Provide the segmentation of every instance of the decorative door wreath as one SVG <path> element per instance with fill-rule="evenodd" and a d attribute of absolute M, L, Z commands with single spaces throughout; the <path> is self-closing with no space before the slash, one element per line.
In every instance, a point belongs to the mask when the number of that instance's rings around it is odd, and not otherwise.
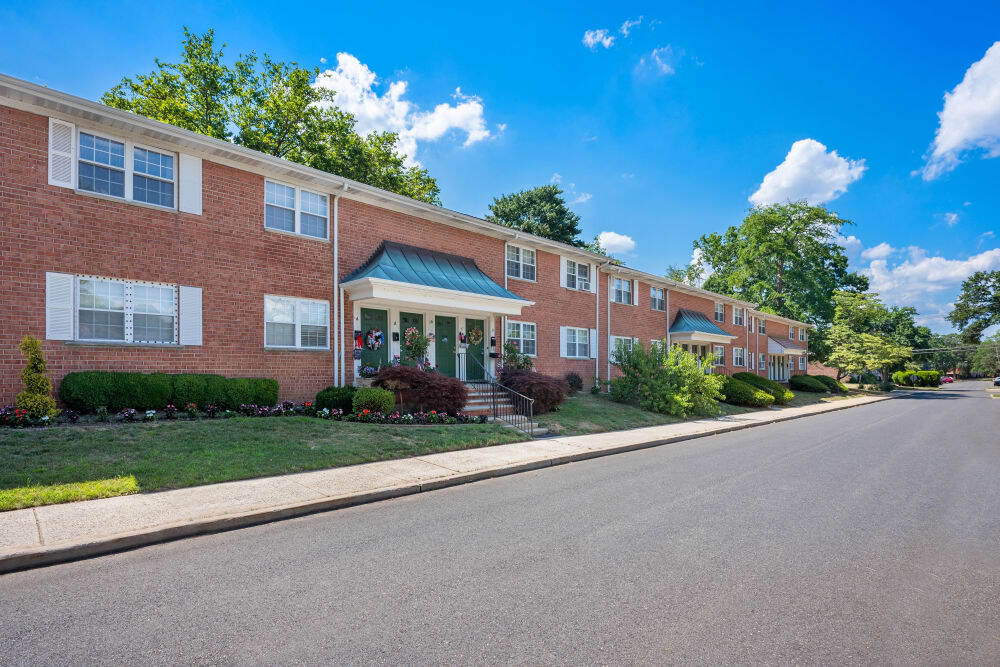
<path fill-rule="evenodd" d="M 380 349 L 385 341 L 384 333 L 377 327 L 368 331 L 366 335 L 366 347 L 370 350 L 374 351 Z"/>
<path fill-rule="evenodd" d="M 483 342 L 484 334 L 482 328 L 476 327 L 469 331 L 467 336 L 469 345 L 477 346 Z"/>

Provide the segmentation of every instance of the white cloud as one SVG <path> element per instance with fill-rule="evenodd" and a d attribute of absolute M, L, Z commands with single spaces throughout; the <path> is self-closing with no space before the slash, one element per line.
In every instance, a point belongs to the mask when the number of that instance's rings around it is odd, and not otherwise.
<path fill-rule="evenodd" d="M 582 41 L 584 45 L 593 50 L 599 45 L 606 49 L 612 48 L 615 40 L 615 36 L 611 34 L 609 30 L 605 29 L 598 29 L 594 30 L 589 30 L 585 31 Z"/>
<path fill-rule="evenodd" d="M 755 205 L 766 205 L 790 201 L 805 200 L 812 204 L 820 204 L 836 198 L 845 192 L 850 184 L 860 179 L 866 168 L 864 160 L 851 160 L 839 156 L 835 150 L 828 151 L 825 145 L 810 138 L 795 141 L 782 163 L 765 176 L 758 190 L 748 199 Z"/>
<path fill-rule="evenodd" d="M 843 236 L 838 233 L 835 233 L 834 238 L 835 242 L 844 248 L 846 254 L 849 259 L 855 257 L 861 250 L 864 244 L 855 235 Z"/>
<path fill-rule="evenodd" d="M 683 55 L 683 51 L 676 51 L 669 45 L 661 47 L 654 48 L 650 54 L 641 57 L 637 68 L 638 70 L 649 69 L 657 74 L 666 76 L 673 75 L 676 71 L 675 67 L 677 62 Z"/>
<path fill-rule="evenodd" d="M 599 244 L 611 254 L 622 254 L 631 252 L 635 247 L 635 242 L 630 236 L 624 235 L 611 231 L 603 231 L 598 236 Z"/>
<path fill-rule="evenodd" d="M 945 222 L 948 227 L 953 227 L 958 221 L 959 217 L 958 213 L 952 212 L 947 212 L 943 214 L 943 216 Z"/>
<path fill-rule="evenodd" d="M 624 21 L 619 30 L 619 31 L 624 37 L 628 37 L 632 29 L 638 27 L 642 22 L 644 16 L 640 16 L 636 19 L 629 19 Z"/>
<path fill-rule="evenodd" d="M 634 179 L 635 175 L 635 174 L 631 172 L 621 173 L 621 178 L 624 180 L 630 180 Z"/>
<path fill-rule="evenodd" d="M 861 258 L 868 260 L 886 259 L 896 251 L 891 245 L 886 242 L 883 242 L 873 247 L 865 250 L 861 253 Z"/>
<path fill-rule="evenodd" d="M 992 231 L 987 231 L 977 237 L 977 250 L 981 249 L 982 246 L 988 239 L 995 238 L 995 233 L 991 230 Z"/>
<path fill-rule="evenodd" d="M 320 59 L 320 63 L 322 64 L 326 64 L 327 63 L 327 59 L 325 57 L 321 57 Z"/>
<path fill-rule="evenodd" d="M 593 197 L 591 193 L 584 192 L 579 194 L 576 198 L 569 202 L 571 204 L 577 204 L 584 203 L 588 201 Z"/>
<path fill-rule="evenodd" d="M 337 65 L 335 69 L 327 69 L 317 76 L 315 86 L 330 89 L 336 93 L 335 105 L 357 117 L 357 131 L 363 135 L 371 131 L 391 131 L 399 134 L 399 150 L 407 156 L 407 165 L 418 164 L 415 157 L 419 142 L 436 141 L 453 132 L 465 135 L 464 146 L 468 146 L 491 137 L 484 118 L 484 107 L 480 98 L 463 94 L 458 87 L 452 96 L 456 103 L 439 103 L 431 111 L 420 111 L 416 105 L 405 98 L 408 86 L 407 81 L 394 81 L 381 96 L 376 89 L 378 78 L 372 70 L 351 54 L 342 52 L 337 54 Z"/>
<path fill-rule="evenodd" d="M 918 322 L 938 331 L 951 330 L 951 325 L 946 319 L 952 302 L 959 291 L 962 281 L 976 271 L 988 271 L 1000 269 L 1000 248 L 987 250 L 963 259 L 950 259 L 940 256 L 928 256 L 926 250 L 911 245 L 902 261 L 891 262 L 888 258 L 873 259 L 861 272 L 869 277 L 871 288 L 879 293 L 887 304 L 899 306 L 914 306 L 919 312 Z"/>
<path fill-rule="evenodd" d="M 982 59 L 972 64 L 966 71 L 962 81 L 950 92 L 945 94 L 943 109 L 938 113 L 939 125 L 922 173 L 924 180 L 932 180 L 954 169 L 961 161 L 966 152 L 981 149 L 987 158 L 1000 157 L 1000 42 L 995 42 L 986 52 Z"/>
<path fill-rule="evenodd" d="M 551 177 L 550 179 L 550 183 L 555 184 L 560 184 L 562 180 L 562 177 L 560 173 L 556 172 L 554 172 Z"/>

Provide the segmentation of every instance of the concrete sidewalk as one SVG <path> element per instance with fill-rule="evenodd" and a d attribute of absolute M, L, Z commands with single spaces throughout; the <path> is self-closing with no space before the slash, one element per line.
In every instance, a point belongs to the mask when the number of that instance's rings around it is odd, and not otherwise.
<path fill-rule="evenodd" d="M 742 429 L 888 400 L 892 395 L 847 399 L 801 407 L 772 409 L 719 418 L 583 436 L 568 436 L 295 474 L 25 509 L 0 513 L 0 573 L 101 554 L 187 536 L 230 529 L 426 491 L 507 474 Z"/>

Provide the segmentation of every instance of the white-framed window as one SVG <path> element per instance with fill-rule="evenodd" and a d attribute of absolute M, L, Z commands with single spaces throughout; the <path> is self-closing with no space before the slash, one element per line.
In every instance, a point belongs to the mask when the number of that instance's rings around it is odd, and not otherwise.
<path fill-rule="evenodd" d="M 650 349 L 657 349 L 661 351 L 665 349 L 665 339 L 650 339 Z"/>
<path fill-rule="evenodd" d="M 758 318 L 758 334 L 766 334 L 766 321 L 762 318 Z"/>
<path fill-rule="evenodd" d="M 617 303 L 632 305 L 633 304 L 632 285 L 632 281 L 627 279 L 618 278 L 614 278 L 614 292 L 613 301 Z"/>
<path fill-rule="evenodd" d="M 518 246 L 508 244 L 506 251 L 506 276 L 529 281 L 536 281 L 536 253 L 534 250 Z"/>
<path fill-rule="evenodd" d="M 733 307 L 733 324 L 737 326 L 744 326 L 744 309 L 741 307 Z"/>
<path fill-rule="evenodd" d="M 713 345 L 713 364 L 718 365 L 724 365 L 725 360 L 724 353 L 724 347 L 721 345 Z"/>
<path fill-rule="evenodd" d="M 515 344 L 520 352 L 533 357 L 537 355 L 537 328 L 535 323 L 508 321 L 506 331 L 506 340 Z"/>
<path fill-rule="evenodd" d="M 650 304 L 651 310 L 661 311 L 665 310 L 665 306 L 664 289 L 650 286 Z"/>
<path fill-rule="evenodd" d="M 83 341 L 164 344 L 177 344 L 177 285 L 153 283 L 85 276 L 76 276 L 76 340 Z"/>
<path fill-rule="evenodd" d="M 566 273 L 565 280 L 567 288 L 583 291 L 591 291 L 591 286 L 590 265 L 585 263 L 581 263 L 571 260 L 566 260 Z"/>
<path fill-rule="evenodd" d="M 758 357 L 758 368 L 761 370 L 765 370 L 767 366 L 767 360 L 766 353 L 759 353 Z"/>
<path fill-rule="evenodd" d="M 788 336 L 790 340 L 794 340 L 795 338 L 795 328 L 790 326 L 789 328 L 789 332 Z"/>
<path fill-rule="evenodd" d="M 805 356 L 798 356 L 798 371 L 805 371 L 807 368 L 807 360 Z"/>
<path fill-rule="evenodd" d="M 798 340 L 804 342 L 806 339 L 806 331 L 804 327 L 799 327 L 798 330 Z"/>
<path fill-rule="evenodd" d="M 749 353 L 747 357 L 748 365 L 749 370 L 754 370 L 755 368 L 755 356 L 753 353 Z"/>
<path fill-rule="evenodd" d="M 735 347 L 732 349 L 733 363 L 733 367 L 741 367 L 745 366 L 745 349 L 741 347 Z"/>
<path fill-rule="evenodd" d="M 589 358 L 590 354 L 589 345 L 589 339 L 590 333 L 589 329 L 572 327 L 566 327 L 566 348 L 564 351 L 565 357 L 576 358 Z"/>
<path fill-rule="evenodd" d="M 301 349 L 329 349 L 329 305 L 328 301 L 281 296 L 265 295 L 265 347 Z"/>
<path fill-rule="evenodd" d="M 715 322 L 721 323 L 725 321 L 725 303 L 715 303 L 714 314 L 714 318 Z"/>
<path fill-rule="evenodd" d="M 170 152 L 134 144 L 95 132 L 81 129 L 78 133 L 77 176 L 76 188 L 81 191 L 94 193 L 171 209 L 176 208 L 176 154 Z"/>
<path fill-rule="evenodd" d="M 269 180 L 265 180 L 265 228 L 276 230 L 322 239 L 328 239 L 329 203 L 328 196 Z"/>
<path fill-rule="evenodd" d="M 632 337 L 614 336 L 613 334 L 610 338 L 611 362 L 614 363 L 615 355 L 616 352 L 620 347 L 626 351 L 632 352 L 634 342 Z"/>

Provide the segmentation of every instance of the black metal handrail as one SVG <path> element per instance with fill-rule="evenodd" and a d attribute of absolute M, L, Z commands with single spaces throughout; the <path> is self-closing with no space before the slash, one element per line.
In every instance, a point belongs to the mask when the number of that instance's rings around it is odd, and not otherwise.
<path fill-rule="evenodd" d="M 483 380 L 466 380 L 466 384 L 471 385 L 476 388 L 483 387 L 490 397 L 490 407 L 494 420 L 502 421 L 534 438 L 533 406 L 534 400 L 500 383 L 496 379 L 483 365 L 480 360 L 470 356 L 483 372 Z"/>

